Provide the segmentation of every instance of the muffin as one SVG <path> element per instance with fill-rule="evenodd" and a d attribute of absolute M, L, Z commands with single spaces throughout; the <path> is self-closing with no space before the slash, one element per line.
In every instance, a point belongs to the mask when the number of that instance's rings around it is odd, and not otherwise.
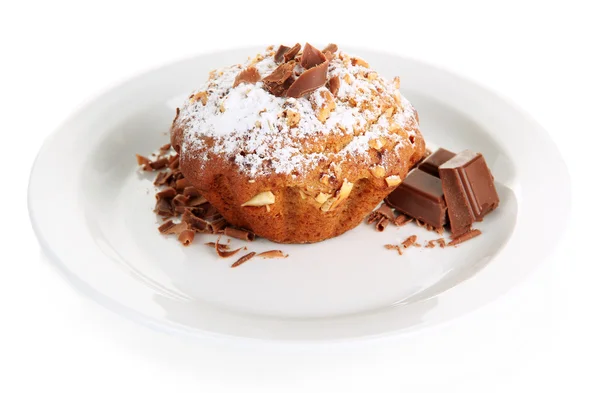
<path fill-rule="evenodd" d="M 321 51 L 307 43 L 303 49 L 297 44 L 292 47 L 270 47 L 243 63 L 211 71 L 207 82 L 190 96 L 174 119 L 171 131 L 171 143 L 180 155 L 180 167 L 185 176 L 220 213 L 233 225 L 250 230 L 258 235 L 279 243 L 312 243 L 337 236 L 357 226 L 406 176 L 408 172 L 425 155 L 425 144 L 419 129 L 417 112 L 399 92 L 400 81 L 397 77 L 389 81 L 370 68 L 366 61 L 338 50 L 332 43 Z"/>

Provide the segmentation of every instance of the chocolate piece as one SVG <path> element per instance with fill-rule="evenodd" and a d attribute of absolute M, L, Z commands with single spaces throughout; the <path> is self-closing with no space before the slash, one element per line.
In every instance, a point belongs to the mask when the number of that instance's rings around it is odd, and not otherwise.
<path fill-rule="evenodd" d="M 466 241 L 478 236 L 482 233 L 479 229 L 473 229 L 460 235 L 454 238 L 448 245 L 451 246 L 455 246 Z"/>
<path fill-rule="evenodd" d="M 385 200 L 386 203 L 405 214 L 432 226 L 436 228 L 442 227 L 446 222 L 446 211 L 447 209 L 440 179 L 418 169 L 411 172 L 407 177 Z"/>
<path fill-rule="evenodd" d="M 151 160 L 145 157 L 138 154 L 136 154 L 136 158 L 138 166 L 142 166 L 144 171 L 151 171 L 151 167 L 150 166 Z"/>
<path fill-rule="evenodd" d="M 261 80 L 260 74 L 255 67 L 250 67 L 241 71 L 236 77 L 234 81 L 233 88 L 237 87 L 241 83 L 248 83 L 253 84 Z"/>
<path fill-rule="evenodd" d="M 284 54 L 291 48 L 283 45 L 280 45 L 274 56 L 274 59 L 276 63 L 280 63 L 283 59 Z"/>
<path fill-rule="evenodd" d="M 291 48 L 286 51 L 283 56 L 285 62 L 289 62 L 290 60 L 294 59 L 296 55 L 297 55 L 301 48 L 301 45 L 298 43 Z"/>
<path fill-rule="evenodd" d="M 189 246 L 192 242 L 194 239 L 195 235 L 194 231 L 190 230 L 184 230 L 179 234 L 178 239 L 184 246 Z"/>
<path fill-rule="evenodd" d="M 232 227 L 226 227 L 224 230 L 224 235 L 242 240 L 249 241 L 253 241 L 255 238 L 255 234 L 252 232 L 246 230 L 234 228 Z"/>
<path fill-rule="evenodd" d="M 384 248 L 391 250 L 396 250 L 400 256 L 401 254 L 402 256 L 402 248 L 399 246 L 397 245 L 387 244 L 383 246 L 386 247 Z"/>
<path fill-rule="evenodd" d="M 169 161 L 168 158 L 163 158 L 160 158 L 155 161 L 149 163 L 149 166 L 154 170 L 159 170 L 164 168 L 168 165 Z"/>
<path fill-rule="evenodd" d="M 188 186 L 190 187 L 186 187 L 183 192 L 183 195 L 187 197 L 198 197 L 200 196 L 200 192 L 194 187 L 192 186 Z"/>
<path fill-rule="evenodd" d="M 444 238 L 440 238 L 435 240 L 439 245 L 442 249 L 443 248 L 446 246 L 446 242 Z"/>
<path fill-rule="evenodd" d="M 337 97 L 337 94 L 339 90 L 340 85 L 340 81 L 339 76 L 337 76 L 337 75 L 333 77 L 328 81 L 327 86 L 330 91 L 334 97 Z"/>
<path fill-rule="evenodd" d="M 326 61 L 302 73 L 291 85 L 287 91 L 287 96 L 289 97 L 298 98 L 314 91 L 320 87 L 325 85 L 327 81 L 327 74 L 329 62 Z"/>
<path fill-rule="evenodd" d="M 324 54 L 319 50 L 308 43 L 306 43 L 300 60 L 300 64 L 307 70 L 324 62 L 327 60 Z"/>
<path fill-rule="evenodd" d="M 466 149 L 439 167 L 439 173 L 448 209 L 448 213 L 452 235 L 454 237 L 468 231 L 474 221 L 481 221 L 485 215 L 496 208 L 499 203 L 499 198 L 494 185 L 493 178 L 482 155 Z"/>
<path fill-rule="evenodd" d="M 439 177 L 439 166 L 443 164 L 455 156 L 456 154 L 445 149 L 441 148 L 429 155 L 426 159 L 419 164 L 418 168 L 434 176 Z"/>
<path fill-rule="evenodd" d="M 425 248 L 434 248 L 435 246 L 435 241 L 433 240 L 429 240 L 425 246 Z"/>
<path fill-rule="evenodd" d="M 280 65 L 269 75 L 262 80 L 266 89 L 272 94 L 279 97 L 284 96 L 287 91 L 294 81 L 293 76 L 293 72 L 296 62 L 289 62 Z"/>
<path fill-rule="evenodd" d="M 263 252 L 256 255 L 257 257 L 266 258 L 287 258 L 289 254 L 285 254 L 280 250 L 268 250 L 270 251 Z"/>
<path fill-rule="evenodd" d="M 335 53 L 338 49 L 337 45 L 332 43 L 329 43 L 322 51 L 323 53 L 327 53 L 327 52 L 331 53 Z"/>
<path fill-rule="evenodd" d="M 177 179 L 175 189 L 178 191 L 183 191 L 183 190 L 191 185 L 187 179 L 183 178 L 178 180 Z"/>
<path fill-rule="evenodd" d="M 172 177 L 172 173 L 168 171 L 164 171 L 166 172 L 159 172 L 154 182 L 154 185 L 158 186 L 162 186 L 168 183 L 171 177 Z"/>
<path fill-rule="evenodd" d="M 197 217 L 189 210 L 185 210 L 185 211 L 182 217 L 182 222 L 188 224 L 190 228 L 197 232 L 202 233 L 213 233 L 207 221 L 199 217 Z"/>
<path fill-rule="evenodd" d="M 416 235 L 411 235 L 402 242 L 402 245 L 405 249 L 415 244 L 417 237 Z"/>
<path fill-rule="evenodd" d="M 409 217 L 404 214 L 400 214 L 394 221 L 394 224 L 397 226 L 402 226 L 407 224 L 413 221 L 414 219 Z"/>
<path fill-rule="evenodd" d="M 171 148 L 171 144 L 169 143 L 167 143 L 159 148 L 159 151 L 164 154 L 164 153 L 168 152 Z"/>
<path fill-rule="evenodd" d="M 239 259 L 233 264 L 232 263 L 231 268 L 234 268 L 244 263 L 256 255 L 256 252 L 251 252 L 243 256 Z"/>

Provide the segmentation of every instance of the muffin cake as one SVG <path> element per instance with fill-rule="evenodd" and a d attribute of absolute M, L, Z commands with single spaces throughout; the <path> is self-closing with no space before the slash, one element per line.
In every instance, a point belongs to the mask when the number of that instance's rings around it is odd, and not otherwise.
<path fill-rule="evenodd" d="M 337 236 L 356 226 L 392 191 L 400 184 L 410 169 L 425 155 L 425 145 L 418 126 L 418 116 L 412 105 L 399 93 L 400 83 L 399 77 L 389 81 L 370 68 L 365 60 L 340 51 L 332 44 L 321 50 L 307 44 L 303 48 L 297 43 L 294 47 L 270 47 L 244 63 L 212 71 L 206 83 L 191 95 L 174 119 L 171 131 L 171 143 L 180 155 L 180 167 L 186 178 L 233 225 L 250 230 L 260 236 L 280 243 L 305 243 L 316 242 Z"/>

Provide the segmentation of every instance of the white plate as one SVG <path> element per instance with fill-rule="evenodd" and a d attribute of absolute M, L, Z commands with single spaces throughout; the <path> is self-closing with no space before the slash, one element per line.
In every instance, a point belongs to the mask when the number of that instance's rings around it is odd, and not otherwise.
<path fill-rule="evenodd" d="M 190 92 L 204 81 L 210 69 L 239 62 L 262 48 L 249 48 L 200 56 L 149 72 L 110 90 L 83 107 L 46 141 L 33 168 L 29 191 L 29 206 L 33 225 L 45 252 L 74 286 L 98 302 L 119 313 L 153 327 L 196 335 L 214 334 L 263 339 L 306 340 L 328 340 L 375 336 L 422 327 L 457 317 L 496 298 L 525 277 L 551 251 L 568 218 L 570 198 L 569 177 L 557 149 L 542 128 L 511 103 L 460 77 L 417 61 L 366 50 L 348 50 L 367 58 L 374 69 L 389 77 L 399 74 L 402 78 L 403 92 L 419 111 L 423 134 L 428 142 L 456 151 L 467 148 L 483 153 L 496 179 L 501 200 L 500 207 L 477 226 L 484 234 L 456 248 L 437 249 L 411 248 L 401 257 L 382 246 L 417 234 L 421 242 L 439 237 L 410 224 L 401 228 L 390 227 L 380 234 L 365 224 L 335 239 L 312 245 L 275 245 L 263 239 L 249 245 L 252 250 L 282 249 L 291 256 L 284 260 L 252 260 L 234 270 L 229 267 L 233 260 L 218 260 L 213 251 L 201 244 L 212 237 L 197 238 L 195 246 L 183 249 L 175 239 L 162 237 L 157 231 L 157 218 L 152 212 L 154 198 L 151 177 L 136 172 L 134 153 L 148 153 L 168 141 L 167 133 L 176 108 Z"/>

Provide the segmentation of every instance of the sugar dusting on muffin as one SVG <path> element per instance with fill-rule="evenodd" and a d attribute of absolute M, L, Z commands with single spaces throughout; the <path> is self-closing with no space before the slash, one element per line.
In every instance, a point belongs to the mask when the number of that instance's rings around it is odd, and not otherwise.
<path fill-rule="evenodd" d="M 401 149 L 405 143 L 412 143 L 419 125 L 413 107 L 399 92 L 399 79 L 388 81 L 373 71 L 365 61 L 334 49 L 334 53 L 323 51 L 327 56 L 327 84 L 299 98 L 280 96 L 271 93 L 263 80 L 283 64 L 284 60 L 276 61 L 277 50 L 270 48 L 244 63 L 212 71 L 206 84 L 189 97 L 175 122 L 186 129 L 181 148 L 183 153 L 196 156 L 200 165 L 215 155 L 224 155 L 235 161 L 241 172 L 252 178 L 277 173 L 300 177 L 324 163 L 330 163 L 332 174 L 337 164 L 368 161 L 373 149 Z M 384 154 L 376 167 L 371 168 L 371 173 L 389 174 Z M 299 60 L 293 66 L 293 79 L 297 81 L 306 71 Z M 314 59 L 303 62 L 314 70 Z"/>

